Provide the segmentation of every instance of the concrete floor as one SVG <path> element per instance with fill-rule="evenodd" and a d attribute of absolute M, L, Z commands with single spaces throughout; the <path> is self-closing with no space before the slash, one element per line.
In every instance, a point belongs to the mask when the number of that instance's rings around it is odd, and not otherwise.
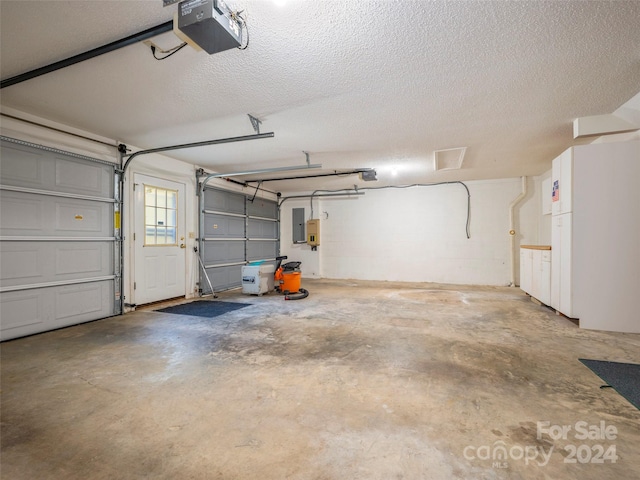
<path fill-rule="evenodd" d="M 416 284 L 304 280 L 309 299 L 285 302 L 281 296 L 249 297 L 231 291 L 219 299 L 251 303 L 249 307 L 211 319 L 142 311 L 1 344 L 2 477 L 8 479 L 386 479 L 631 479 L 640 475 L 640 412 L 612 389 L 599 389 L 602 381 L 578 361 L 578 357 L 640 363 L 640 335 L 585 331 L 546 308 L 535 305 L 519 289 Z M 564 439 L 552 434 L 563 425 L 571 427 Z M 596 439 L 580 439 L 581 427 L 586 427 Z M 547 430 L 538 435 L 538 422 L 549 422 Z"/>

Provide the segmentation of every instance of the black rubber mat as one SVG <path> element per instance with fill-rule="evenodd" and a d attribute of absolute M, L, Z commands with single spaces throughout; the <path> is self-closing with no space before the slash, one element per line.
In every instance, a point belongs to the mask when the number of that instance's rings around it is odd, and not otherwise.
<path fill-rule="evenodd" d="M 637 408 L 640 409 L 640 365 L 636 364 L 584 359 L 578 359 L 589 368 L 605 382 Z"/>
<path fill-rule="evenodd" d="M 158 312 L 211 318 L 252 305 L 247 303 L 228 302 L 199 300 L 183 304 L 155 310 Z"/>

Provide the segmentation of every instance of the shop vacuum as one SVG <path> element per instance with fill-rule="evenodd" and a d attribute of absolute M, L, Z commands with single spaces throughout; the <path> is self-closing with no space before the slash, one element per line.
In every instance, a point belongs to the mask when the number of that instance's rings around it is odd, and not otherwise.
<path fill-rule="evenodd" d="M 308 291 L 300 287 L 301 283 L 301 272 L 300 268 L 301 262 L 295 262 L 295 261 L 282 264 L 282 260 L 287 259 L 287 256 L 276 257 L 277 263 L 274 279 L 275 279 L 275 290 L 285 295 L 285 300 L 299 300 L 308 297 L 309 293 Z"/>
<path fill-rule="evenodd" d="M 301 272 L 300 268 L 301 262 L 289 262 L 282 265 L 282 260 L 287 259 L 287 256 L 281 256 L 276 258 L 276 265 L 263 263 L 263 261 L 251 263 L 242 267 L 242 293 L 262 296 L 274 290 L 285 295 L 285 300 L 297 300 L 305 298 L 310 294 L 307 290 L 300 288 L 301 280 Z"/>

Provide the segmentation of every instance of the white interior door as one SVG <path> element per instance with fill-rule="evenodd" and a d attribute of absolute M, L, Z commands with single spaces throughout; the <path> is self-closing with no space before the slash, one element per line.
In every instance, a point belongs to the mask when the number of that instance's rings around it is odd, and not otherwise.
<path fill-rule="evenodd" d="M 139 305 L 185 295 L 185 185 L 183 184 L 144 175 L 136 174 L 134 180 L 135 211 L 134 218 L 134 259 L 135 268 L 133 288 L 135 303 Z"/>

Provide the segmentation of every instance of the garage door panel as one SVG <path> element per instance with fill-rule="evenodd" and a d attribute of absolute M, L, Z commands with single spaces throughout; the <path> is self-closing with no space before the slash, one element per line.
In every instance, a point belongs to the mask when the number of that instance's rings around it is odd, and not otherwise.
<path fill-rule="evenodd" d="M 252 202 L 248 201 L 247 206 L 247 214 L 250 216 L 254 216 L 275 219 L 277 218 L 277 203 L 272 201 L 266 200 L 256 199 Z"/>
<path fill-rule="evenodd" d="M 247 234 L 248 238 L 264 238 L 273 239 L 277 238 L 278 234 L 277 230 L 278 226 L 276 222 L 272 221 L 266 220 L 249 219 L 247 228 L 248 232 Z"/>
<path fill-rule="evenodd" d="M 2 152 L 2 175 L 3 183 L 30 188 L 36 188 L 43 185 L 42 163 L 40 160 L 43 153 L 21 150 L 17 146 L 3 145 Z"/>
<path fill-rule="evenodd" d="M 101 236 L 109 236 L 111 229 L 105 220 L 112 217 L 112 206 L 104 203 L 65 199 L 56 202 L 56 224 L 53 230 L 57 233 L 67 234 L 72 233 L 92 233 Z"/>
<path fill-rule="evenodd" d="M 245 219 L 242 217 L 235 217 L 216 214 L 205 214 L 204 219 L 205 227 L 204 232 L 206 238 L 245 238 Z"/>
<path fill-rule="evenodd" d="M 37 234 L 42 228 L 43 221 L 46 204 L 42 199 L 27 194 L 5 191 L 0 191 L 0 235 L 4 236 L 11 235 L 30 235 Z"/>
<path fill-rule="evenodd" d="M 236 265 L 232 266 L 222 267 L 207 268 L 207 273 L 215 291 L 220 291 L 242 286 L 241 285 L 241 265 Z M 203 289 L 208 288 L 208 284 L 204 283 L 202 285 Z"/>
<path fill-rule="evenodd" d="M 113 270 L 113 245 L 109 242 L 1 242 L 0 247 L 0 287 L 7 287 L 56 282 L 74 281 L 89 277 L 93 278 L 111 275 Z"/>
<path fill-rule="evenodd" d="M 47 322 L 47 318 L 42 313 L 48 311 L 43 308 L 43 292 L 31 291 L 21 292 L 11 292 L 3 294 L 0 298 L 0 322 L 2 326 L 0 333 L 0 340 L 21 336 L 18 332 L 26 329 L 27 333 L 23 333 L 22 335 L 33 333 L 38 326 Z"/>
<path fill-rule="evenodd" d="M 84 237 L 113 237 L 113 203 L 47 196 L 30 193 L 3 190 L 0 194 L 2 221 L 0 232 L 1 236 L 64 236 L 80 234 Z"/>
<path fill-rule="evenodd" d="M 110 167 L 98 164 L 92 165 L 64 159 L 56 159 L 55 169 L 55 181 L 54 190 L 58 191 L 95 196 L 110 197 L 113 190 L 113 177 Z"/>
<path fill-rule="evenodd" d="M 51 258 L 55 258 L 56 262 L 56 268 L 55 272 L 56 277 L 65 276 L 79 276 L 86 275 L 99 276 L 111 274 L 113 262 L 113 251 L 112 244 L 105 242 L 95 242 L 89 243 L 81 242 L 71 246 L 66 241 L 64 245 L 55 245 L 51 248 L 54 252 Z"/>
<path fill-rule="evenodd" d="M 0 338 L 4 340 L 107 317 L 120 312 L 120 296 L 116 297 L 116 266 L 120 266 L 119 249 L 116 243 L 114 222 L 115 200 L 115 164 L 13 139 L 2 136 L 0 162 Z"/>
<path fill-rule="evenodd" d="M 101 277 L 111 275 L 113 267 L 113 245 L 109 242 L 27 242 L 5 241 L 0 244 L 0 286 L 4 287 L 77 280 L 89 277 Z"/>
<path fill-rule="evenodd" d="M 244 195 L 212 189 L 204 189 L 204 209 L 221 212 L 226 212 L 234 214 L 239 214 L 243 215 L 245 212 L 245 197 Z"/>
<path fill-rule="evenodd" d="M 86 284 L 54 287 L 4 293 L 0 298 L 0 315 L 2 328 L 0 332 L 0 340 L 5 340 L 81 323 L 113 315 L 114 301 L 113 281 L 104 281 Z"/>
<path fill-rule="evenodd" d="M 92 317 L 97 319 L 104 312 L 109 312 L 112 306 L 112 282 L 96 282 L 87 284 L 66 286 L 55 289 L 55 298 L 56 304 L 55 319 L 55 323 L 61 326 L 76 322 L 77 318 L 87 319 Z"/>
<path fill-rule="evenodd" d="M 41 249 L 44 245 L 35 243 L 13 242 L 2 242 L 0 245 L 0 283 L 1 286 L 31 283 L 43 278 L 43 270 L 46 266 L 43 260 Z"/>
<path fill-rule="evenodd" d="M 2 175 L 3 183 L 14 186 L 37 189 L 47 191 L 94 196 L 109 199 L 113 194 L 114 184 L 113 167 L 107 164 L 95 162 L 89 162 L 44 150 L 38 150 L 27 146 L 2 142 Z"/>
<path fill-rule="evenodd" d="M 228 263 L 243 262 L 245 258 L 245 241 L 222 241 L 216 241 L 206 242 L 203 258 L 205 265 Z"/>
<path fill-rule="evenodd" d="M 249 241 L 247 244 L 247 260 L 252 261 L 268 259 L 277 257 L 277 242 L 263 242 Z"/>

